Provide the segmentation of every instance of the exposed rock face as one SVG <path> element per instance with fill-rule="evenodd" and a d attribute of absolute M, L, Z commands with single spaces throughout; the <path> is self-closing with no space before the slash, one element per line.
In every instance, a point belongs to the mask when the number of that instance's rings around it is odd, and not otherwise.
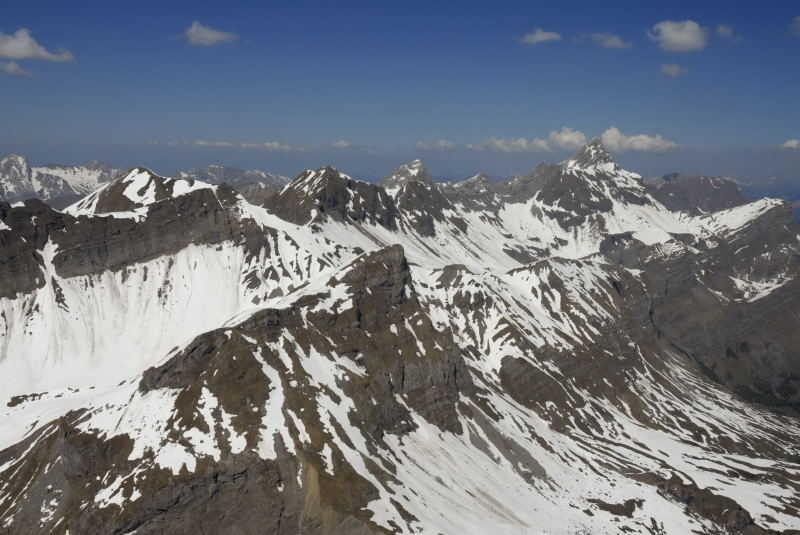
<path fill-rule="evenodd" d="M 148 174 L 141 182 L 155 194 L 152 204 L 143 204 L 122 194 L 131 184 L 124 178 L 87 198 L 90 202 L 76 205 L 77 218 L 68 211 L 61 214 L 38 200 L 26 201 L 23 206 L 0 205 L 0 216 L 9 231 L 0 235 L 10 253 L 5 257 L 8 267 L 0 276 L 0 295 L 8 297 L 26 293 L 44 284 L 45 273 L 43 269 L 42 251 L 49 244 L 52 254 L 50 261 L 58 276 L 67 278 L 123 269 L 129 265 L 177 252 L 190 244 L 213 244 L 232 241 L 246 245 L 263 240 L 263 233 L 250 220 L 240 220 L 235 212 L 236 196 L 232 189 L 222 187 L 216 191 L 209 188 L 197 189 L 186 194 L 173 196 L 173 183 L 165 182 L 154 175 Z M 89 204 L 97 214 L 142 210 L 145 220 L 140 224 L 136 218 L 112 217 L 87 217 L 81 209 Z M 131 175 L 138 177 L 147 172 L 136 170 Z"/>
<path fill-rule="evenodd" d="M 686 212 L 695 215 L 723 210 L 742 205 L 748 202 L 737 184 L 733 180 L 719 177 L 695 176 L 688 176 L 675 173 L 663 177 L 655 181 L 648 183 L 648 189 L 657 200 L 670 210 Z"/>
<path fill-rule="evenodd" d="M 499 184 L 498 187 L 511 198 L 523 200 L 532 198 L 538 192 L 547 184 L 556 179 L 563 169 L 563 165 L 551 164 L 543 163 L 534 168 L 529 175 L 515 177 L 507 182 Z"/>
<path fill-rule="evenodd" d="M 318 217 L 330 217 L 336 220 L 349 222 L 377 224 L 389 229 L 396 228 L 396 208 L 392 200 L 383 189 L 378 186 L 354 180 L 331 167 L 327 167 L 316 171 L 308 170 L 300 174 L 285 187 L 268 205 L 272 212 L 285 220 L 304 225 Z"/>
<path fill-rule="evenodd" d="M 270 205 L 272 201 L 280 192 L 284 186 L 279 186 L 263 183 L 252 183 L 254 184 L 240 185 L 235 186 L 235 189 L 242 194 L 245 199 L 252 204 L 265 207 Z"/>
<path fill-rule="evenodd" d="M 396 201 L 399 209 L 408 215 L 405 219 L 414 231 L 424 237 L 433 237 L 436 233 L 436 222 L 443 223 L 446 219 L 446 211 L 454 212 L 450 203 L 440 189 L 430 184 L 419 181 L 409 181 L 402 185 L 396 195 Z M 448 220 L 458 228 L 465 229 L 465 224 L 461 218 L 454 217 Z"/>
<path fill-rule="evenodd" d="M 800 528 L 799 341 L 794 323 L 798 306 L 798 230 L 785 203 L 764 200 L 696 211 L 668 207 L 633 173 L 620 169 L 596 141 L 569 160 L 502 185 L 478 175 L 460 183 L 435 184 L 419 162 L 402 167 L 385 187 L 357 181 L 331 168 L 303 172 L 263 206 L 254 206 L 227 185 L 209 185 L 193 177 L 165 178 L 139 168 L 123 174 L 60 213 L 39 201 L 0 206 L 0 390 L 0 495 L 0 534 L 137 533 L 411 534 L 560 533 L 794 533 Z"/>
<path fill-rule="evenodd" d="M 180 443 L 181 437 L 197 432 L 216 433 L 196 410 L 208 407 L 208 399 L 218 399 L 218 414 L 231 414 L 240 438 L 222 434 L 220 460 L 197 465 L 191 474 L 182 469 L 175 475 L 147 468 L 151 461 L 129 462 L 134 445 L 127 434 L 116 435 L 106 444 L 79 422 L 86 422 L 86 414 L 67 414 L 49 439 L 35 443 L 35 454 L 27 456 L 25 467 L 44 501 L 53 493 L 67 513 L 70 504 L 92 499 L 104 486 L 98 479 L 109 464 L 131 477 L 120 487 L 120 498 L 143 494 L 148 496 L 121 516 L 91 507 L 69 513 L 56 521 L 63 529 L 121 533 L 138 527 L 146 533 L 156 533 L 168 526 L 200 526 L 201 520 L 192 516 L 229 516 L 234 511 L 244 512 L 218 527 L 243 533 L 259 533 L 268 525 L 273 533 L 386 533 L 372 522 L 363 509 L 378 491 L 345 463 L 338 449 L 333 449 L 332 465 L 327 465 L 322 448 L 337 448 L 329 436 L 341 432 L 325 426 L 309 401 L 318 389 L 319 377 L 303 372 L 305 353 L 335 350 L 354 372 L 338 386 L 353 404 L 349 417 L 361 427 L 370 442 L 380 443 L 385 434 L 407 432 L 415 426 L 408 410 L 415 410 L 433 424 L 447 431 L 460 431 L 455 410 L 460 395 L 471 392 L 471 382 L 456 348 L 432 328 L 414 294 L 409 270 L 401 247 L 395 246 L 360 257 L 329 282 L 329 294 L 342 285 L 351 293 L 353 306 L 333 311 L 315 311 L 325 295 L 307 295 L 299 305 L 283 309 L 263 309 L 232 330 L 211 332 L 200 337 L 161 366 L 145 371 L 131 403 L 174 391 L 174 416 L 165 423 L 164 436 Z M 259 422 L 276 416 L 264 411 L 286 387 L 285 408 L 298 419 L 274 443 L 274 459 L 263 460 L 252 453 L 243 452 L 236 440 L 244 440 L 248 450 L 259 450 Z M 31 463 L 38 456 L 50 460 L 64 459 L 55 474 L 38 472 Z M 39 523 L 39 511 L 16 510 L 15 524 Z M 147 483 L 132 485 L 143 468 L 148 471 Z M 293 349 L 277 342 L 288 335 L 299 345 Z M 253 343 L 274 349 L 247 355 Z M 300 432 L 309 434 L 311 443 L 302 443 Z M 407 331 L 411 323 L 422 342 Z M 396 395 L 408 400 L 408 406 L 397 403 Z M 321 329 L 335 334 L 320 337 Z M 262 370 L 269 365 L 277 376 Z M 87 490 L 82 481 L 92 482 Z M 299 383 L 289 390 L 289 382 Z"/>
<path fill-rule="evenodd" d="M 755 525 L 749 513 L 741 508 L 736 502 L 723 496 L 719 496 L 707 489 L 701 489 L 693 484 L 684 484 L 678 476 L 674 475 L 668 480 L 660 484 L 659 489 L 662 493 L 685 505 L 689 511 L 700 516 L 713 519 L 715 523 L 723 528 L 736 533 L 759 534 L 767 534 L 767 531 Z"/>
<path fill-rule="evenodd" d="M 461 181 L 445 182 L 440 185 L 442 193 L 453 204 L 458 204 L 472 212 L 485 212 L 496 211 L 500 206 L 502 202 L 498 194 L 499 184 L 483 173 L 479 173 Z"/>
<path fill-rule="evenodd" d="M 665 262 L 648 263 L 647 276 L 652 282 L 654 296 L 652 316 L 660 331 L 680 349 L 699 361 L 712 378 L 730 385 L 741 393 L 760 402 L 771 404 L 791 404 L 797 406 L 800 401 L 800 354 L 794 349 L 800 341 L 800 336 L 785 313 L 799 305 L 798 276 L 800 269 L 796 233 L 791 230 L 792 216 L 787 206 L 780 205 L 762 215 L 757 222 L 740 231 L 736 237 L 717 242 L 701 255 L 683 255 Z M 772 327 L 764 330 L 764 321 Z M 771 291 L 780 286 L 780 292 Z"/>
<path fill-rule="evenodd" d="M 487 192 L 493 188 L 493 184 L 490 177 L 483 173 L 479 173 L 470 177 L 460 181 L 445 183 L 445 186 L 452 188 L 455 193 L 462 192 L 472 194 L 478 194 Z"/>
<path fill-rule="evenodd" d="M 642 205 L 649 204 L 651 200 L 646 197 L 640 176 L 623 170 L 616 164 L 598 141 L 593 141 L 576 154 L 572 159 L 567 161 L 561 170 L 553 175 L 543 174 L 544 182 L 536 195 L 547 206 L 560 208 L 552 211 L 552 215 L 560 220 L 564 226 L 570 227 L 581 224 L 594 214 L 601 214 L 611 212 L 615 203 Z"/>
<path fill-rule="evenodd" d="M 42 261 L 41 252 L 46 242 L 50 230 L 63 228 L 63 218 L 40 201 L 32 200 L 25 203 L 24 207 L 12 208 L 8 203 L 0 203 L 0 214 L 4 227 L 0 232 L 0 240 L 4 253 L 0 259 L 0 297 L 13 297 L 20 293 L 27 293 L 43 286 L 46 281 L 41 267 Z"/>

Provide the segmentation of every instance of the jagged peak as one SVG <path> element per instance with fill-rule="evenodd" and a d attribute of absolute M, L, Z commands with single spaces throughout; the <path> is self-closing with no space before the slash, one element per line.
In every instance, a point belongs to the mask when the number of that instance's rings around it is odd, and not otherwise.
<path fill-rule="evenodd" d="M 421 159 L 415 159 L 402 165 L 398 169 L 405 168 L 416 172 L 420 170 L 425 169 L 425 165 Z"/>
<path fill-rule="evenodd" d="M 465 179 L 460 182 L 463 183 L 470 183 L 483 182 L 487 182 L 491 179 L 486 173 L 480 172 Z"/>
<path fill-rule="evenodd" d="M 128 185 L 124 191 L 125 196 L 129 197 L 132 201 L 137 202 L 138 199 L 133 199 L 139 195 L 132 192 L 148 187 L 162 187 L 170 182 L 178 181 L 182 181 L 190 183 L 201 182 L 190 178 L 171 178 L 162 176 L 145 167 L 135 167 L 120 175 L 110 183 L 119 183 Z"/>
<path fill-rule="evenodd" d="M 316 169 L 307 169 L 303 171 L 300 175 L 301 176 L 305 175 L 310 176 L 319 176 L 334 177 L 332 176 L 347 178 L 351 178 L 350 176 L 342 172 L 335 167 L 331 165 L 327 165 Z"/>
<path fill-rule="evenodd" d="M 450 182 L 444 184 L 448 187 L 460 190 L 464 189 L 471 190 L 484 190 L 488 188 L 491 182 L 490 177 L 484 173 L 479 173 L 464 179 Z"/>
<path fill-rule="evenodd" d="M 393 187 L 400 186 L 408 182 L 420 182 L 430 184 L 433 182 L 428 170 L 420 159 L 416 159 L 404 164 L 393 170 L 391 174 L 383 179 L 383 183 L 388 187 Z"/>
<path fill-rule="evenodd" d="M 0 162 L 9 161 L 14 161 L 27 162 L 27 158 L 25 156 L 18 154 L 14 153 L 10 153 L 0 159 Z"/>
<path fill-rule="evenodd" d="M 122 217 L 140 218 L 146 215 L 146 210 L 151 204 L 190 193 L 197 190 L 206 189 L 216 190 L 216 186 L 196 179 L 184 177 L 172 178 L 159 175 L 145 167 L 134 167 L 123 173 L 113 180 L 63 210 L 75 216 L 84 215 L 90 216 L 107 214 Z"/>
<path fill-rule="evenodd" d="M 340 171 L 331 165 L 328 165 L 317 169 L 306 169 L 299 174 L 285 185 L 282 192 L 293 190 L 303 190 L 309 193 L 316 191 L 320 188 L 325 186 L 326 183 L 332 180 L 354 180 L 350 176 Z"/>
<path fill-rule="evenodd" d="M 332 166 L 328 165 L 317 169 L 307 169 L 303 171 L 285 185 L 281 191 L 279 197 L 289 196 L 294 197 L 315 198 L 329 195 L 331 191 L 343 189 L 364 191 L 364 189 L 375 188 L 382 189 L 377 185 L 366 181 L 355 179 Z"/>
<path fill-rule="evenodd" d="M 12 153 L 0 159 L 0 169 L 7 171 L 15 168 L 20 172 L 24 174 L 28 172 L 29 166 L 27 158 L 21 155 Z"/>
<path fill-rule="evenodd" d="M 613 180 L 619 186 L 633 188 L 639 190 L 642 186 L 642 178 L 639 174 L 628 171 L 620 167 L 615 161 L 602 143 L 600 139 L 594 138 L 577 152 L 573 158 L 561 164 L 565 172 L 581 176 L 600 177 Z"/>
<path fill-rule="evenodd" d="M 322 221 L 329 217 L 339 221 L 350 222 L 367 221 L 380 224 L 387 228 L 395 229 L 395 206 L 383 188 L 377 184 L 355 179 L 331 166 L 314 169 L 307 169 L 299 174 L 271 199 L 267 209 L 277 216 L 297 224 L 305 225 L 313 221 Z"/>
<path fill-rule="evenodd" d="M 159 175 L 145 167 L 140 166 L 131 168 L 126 171 L 122 172 L 104 186 L 98 189 L 97 191 L 105 190 L 110 188 L 117 184 L 122 184 L 141 183 L 141 185 L 145 185 L 153 179 L 157 182 L 162 183 L 170 179 Z M 185 178 L 181 177 L 180 180 L 192 180 L 189 178 Z"/>
<path fill-rule="evenodd" d="M 616 167 L 616 164 L 611 156 L 599 138 L 594 138 L 581 148 L 576 153 L 569 161 L 574 167 L 587 168 L 610 164 Z"/>
<path fill-rule="evenodd" d="M 124 182 L 128 182 L 132 180 L 141 175 L 145 175 L 149 177 L 164 178 L 145 167 L 133 167 L 118 177 L 118 179 Z"/>

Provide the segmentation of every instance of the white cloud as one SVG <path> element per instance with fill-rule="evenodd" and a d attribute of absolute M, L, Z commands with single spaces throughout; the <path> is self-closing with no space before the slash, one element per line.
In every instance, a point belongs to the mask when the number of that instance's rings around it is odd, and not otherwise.
<path fill-rule="evenodd" d="M 267 141 L 269 142 L 257 143 L 242 143 L 240 146 L 245 149 L 259 149 L 271 152 L 284 152 L 299 151 L 299 147 L 294 147 L 290 145 L 275 141 Z"/>
<path fill-rule="evenodd" d="M 781 145 L 782 148 L 793 149 L 800 149 L 800 139 L 789 139 Z"/>
<path fill-rule="evenodd" d="M 707 36 L 707 30 L 694 21 L 690 20 L 684 21 L 663 21 L 655 24 L 648 34 L 651 39 L 658 43 L 663 50 L 674 52 L 686 52 L 703 50 L 706 46 Z"/>
<path fill-rule="evenodd" d="M 729 39 L 735 39 L 736 35 L 733 27 L 727 24 L 719 24 L 716 28 L 716 32 L 718 36 Z"/>
<path fill-rule="evenodd" d="M 455 149 L 456 145 L 451 141 L 444 139 L 432 140 L 434 141 L 425 142 L 421 141 L 416 144 L 418 150 L 445 151 L 449 151 Z"/>
<path fill-rule="evenodd" d="M 588 138 L 583 132 L 566 127 L 550 132 L 547 139 L 537 138 L 491 138 L 483 143 L 475 145 L 467 145 L 468 149 L 476 151 L 489 151 L 510 153 L 517 152 L 547 152 L 558 149 L 571 150 L 578 149 L 588 143 Z M 676 148 L 677 144 L 658 135 L 652 136 L 643 134 L 630 136 L 626 136 L 617 127 L 610 127 L 601 136 L 601 141 L 610 150 L 619 152 L 628 151 L 661 152 Z"/>
<path fill-rule="evenodd" d="M 795 16 L 790 24 L 790 30 L 796 35 L 800 36 L 800 16 Z"/>
<path fill-rule="evenodd" d="M 620 49 L 629 48 L 633 45 L 632 44 L 623 40 L 620 36 L 610 33 L 604 33 L 593 33 L 589 36 L 593 43 L 601 47 L 606 48 Z"/>
<path fill-rule="evenodd" d="M 194 146 L 200 147 L 221 148 L 258 149 L 273 152 L 281 152 L 302 151 L 302 148 L 275 141 L 271 141 L 256 143 L 243 143 L 224 141 L 195 140 L 188 143 Z M 179 143 L 167 143 L 174 145 Z"/>
<path fill-rule="evenodd" d="M 486 150 L 490 151 L 511 153 L 512 152 L 532 152 L 549 151 L 550 149 L 548 142 L 542 139 L 533 139 L 519 138 L 513 139 L 491 138 L 484 143 L 476 145 L 468 145 L 467 148 L 471 150 L 480 151 Z"/>
<path fill-rule="evenodd" d="M 560 131 L 551 131 L 548 137 L 550 144 L 558 148 L 567 149 L 576 149 L 581 147 L 586 144 L 587 138 L 584 133 L 564 126 Z"/>
<path fill-rule="evenodd" d="M 688 73 L 689 70 L 678 64 L 662 64 L 660 67 L 660 71 L 667 76 L 675 78 L 684 75 Z"/>
<path fill-rule="evenodd" d="M 541 28 L 537 28 L 533 31 L 523 36 L 522 41 L 525 44 L 534 45 L 551 41 L 558 41 L 562 39 L 562 36 L 558 33 L 545 31 Z"/>
<path fill-rule="evenodd" d="M 478 151 L 513 152 L 547 152 L 557 149 L 566 149 L 571 150 L 576 149 L 586 144 L 587 138 L 585 133 L 566 127 L 556 131 L 551 131 L 546 139 L 538 138 L 508 138 L 491 138 L 483 143 L 475 145 L 467 145 L 467 149 Z"/>
<path fill-rule="evenodd" d="M 31 76 L 32 74 L 21 67 L 18 63 L 12 61 L 10 62 L 0 62 L 0 72 L 11 75 L 18 76 Z"/>
<path fill-rule="evenodd" d="M 185 32 L 185 37 L 190 44 L 200 46 L 212 46 L 221 43 L 236 40 L 238 36 L 234 33 L 220 31 L 203 25 L 195 20 Z"/>
<path fill-rule="evenodd" d="M 342 150 L 351 148 L 354 145 L 348 140 L 341 139 L 334 141 L 331 145 L 333 148 Z"/>
<path fill-rule="evenodd" d="M 72 53 L 66 50 L 60 50 L 55 53 L 49 51 L 44 47 L 33 39 L 30 31 L 26 28 L 20 28 L 13 34 L 4 34 L 0 32 L 0 58 L 4 58 L 17 60 L 34 59 L 58 62 L 72 61 L 74 57 Z"/>
<path fill-rule="evenodd" d="M 612 151 L 622 152 L 627 151 L 661 152 L 676 148 L 677 144 L 664 138 L 659 135 L 652 136 L 643 134 L 631 136 L 626 136 L 617 127 L 611 127 L 601 134 L 601 140 L 605 147 Z"/>
<path fill-rule="evenodd" d="M 200 140 L 196 140 L 191 143 L 196 146 L 211 147 L 233 147 L 235 143 L 224 141 L 212 141 Z"/>

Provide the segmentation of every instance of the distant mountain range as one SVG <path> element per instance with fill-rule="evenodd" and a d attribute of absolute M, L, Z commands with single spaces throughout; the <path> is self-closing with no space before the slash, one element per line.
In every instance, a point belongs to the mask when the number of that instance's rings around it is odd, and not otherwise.
<path fill-rule="evenodd" d="M 121 174 L 122 170 L 95 160 L 76 166 L 53 164 L 31 167 L 24 156 L 12 154 L 0 159 L 0 200 L 11 202 L 37 197 L 58 209 L 66 207 Z M 646 184 L 662 191 L 657 198 L 672 208 L 680 204 L 700 209 L 711 191 L 728 199 L 774 197 L 800 203 L 800 180 L 780 180 L 775 178 L 756 181 L 736 180 L 731 178 L 683 175 L 675 173 L 661 177 L 644 179 Z M 289 178 L 262 170 L 244 169 L 215 164 L 206 167 L 179 171 L 174 175 L 179 178 L 189 178 L 213 184 L 228 184 L 244 195 L 253 204 L 264 205 L 289 182 Z M 415 160 L 395 170 L 382 181 L 387 189 L 398 187 L 410 180 L 434 181 L 421 160 Z M 471 183 L 486 188 L 500 182 L 483 173 L 464 181 L 455 181 L 468 187 Z M 545 169 L 549 164 L 544 164 L 537 169 Z"/>
<path fill-rule="evenodd" d="M 289 181 L 287 177 L 266 172 L 262 170 L 247 170 L 219 165 L 211 165 L 207 167 L 186 171 L 180 171 L 175 175 L 180 178 L 190 178 L 213 184 L 227 184 L 233 187 L 243 195 L 249 202 L 259 205 L 265 204 L 285 186 Z"/>
<path fill-rule="evenodd" d="M 31 198 L 41 199 L 58 208 L 66 206 L 117 176 L 121 171 L 103 163 L 93 161 L 77 166 L 48 165 L 36 167 L 30 166 L 26 158 L 19 155 L 8 155 L 0 160 L 0 199 L 10 202 Z"/>
<path fill-rule="evenodd" d="M 26 158 L 19 155 L 8 155 L 0 160 L 0 200 L 14 202 L 30 198 L 38 198 L 58 209 L 66 207 L 120 175 L 124 171 L 97 161 L 92 161 L 82 165 L 72 166 L 58 165 L 30 166 Z M 234 187 L 255 204 L 262 204 L 288 182 L 288 178 L 258 170 L 247 170 L 217 165 L 211 165 L 205 168 L 183 171 L 179 171 L 176 176 L 183 178 L 190 178 L 214 184 L 228 184 Z"/>

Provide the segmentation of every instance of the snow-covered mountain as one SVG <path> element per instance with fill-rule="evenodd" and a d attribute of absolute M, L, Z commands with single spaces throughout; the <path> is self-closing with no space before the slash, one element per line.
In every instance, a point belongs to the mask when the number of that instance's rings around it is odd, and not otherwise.
<path fill-rule="evenodd" d="M 44 166 L 30 166 L 25 157 L 13 154 L 0 159 L 0 199 L 11 202 L 32 198 L 42 199 L 58 208 L 68 205 L 115 177 L 120 171 L 98 161 L 91 161 L 79 166 L 48 165 Z"/>
<path fill-rule="evenodd" d="M 121 174 L 122 170 L 116 169 L 107 164 L 96 161 L 90 161 L 83 165 L 71 166 L 53 164 L 42 166 L 30 166 L 25 156 L 11 154 L 0 159 L 0 200 L 15 202 L 33 198 L 41 199 L 57 209 L 66 207 L 106 184 Z M 261 170 L 248 170 L 220 165 L 211 165 L 207 167 L 177 172 L 176 178 L 197 180 L 211 184 L 227 184 L 232 186 L 254 204 L 263 204 L 289 182 L 288 178 Z"/>
<path fill-rule="evenodd" d="M 206 167 L 185 171 L 179 171 L 177 175 L 180 178 L 189 178 L 215 184 L 227 184 L 233 187 L 245 197 L 251 204 L 262 205 L 279 192 L 290 180 L 286 177 L 261 170 L 252 169 L 248 170 L 214 164 Z"/>
<path fill-rule="evenodd" d="M 225 166 L 217 164 L 213 164 L 203 168 L 184 171 L 179 171 L 177 175 L 180 178 L 190 178 L 214 184 L 228 184 L 235 187 L 241 185 L 249 185 L 257 183 L 279 187 L 284 187 L 289 181 L 288 177 L 272 174 L 262 170 L 251 169 L 249 170 Z"/>
<path fill-rule="evenodd" d="M 392 173 L 384 178 L 382 182 L 383 186 L 389 189 L 397 188 L 411 181 L 416 181 L 430 184 L 433 182 L 430 174 L 422 161 L 418 159 L 411 162 L 404 164 L 392 171 Z"/>
<path fill-rule="evenodd" d="M 435 184 L 419 160 L 398 168 L 380 185 L 359 181 L 331 167 L 305 171 L 257 206 L 226 184 L 208 184 L 194 176 L 160 177 L 143 168 L 131 169 L 60 213 L 37 200 L 0 207 L 0 528 L 10 533 L 188 533 L 367 534 L 790 533 L 800 531 L 800 329 L 800 231 L 786 202 L 772 200 L 690 206 L 703 190 L 690 180 L 676 180 L 666 191 L 619 167 L 597 141 L 569 160 L 499 184 L 479 175 L 457 183 Z"/>

